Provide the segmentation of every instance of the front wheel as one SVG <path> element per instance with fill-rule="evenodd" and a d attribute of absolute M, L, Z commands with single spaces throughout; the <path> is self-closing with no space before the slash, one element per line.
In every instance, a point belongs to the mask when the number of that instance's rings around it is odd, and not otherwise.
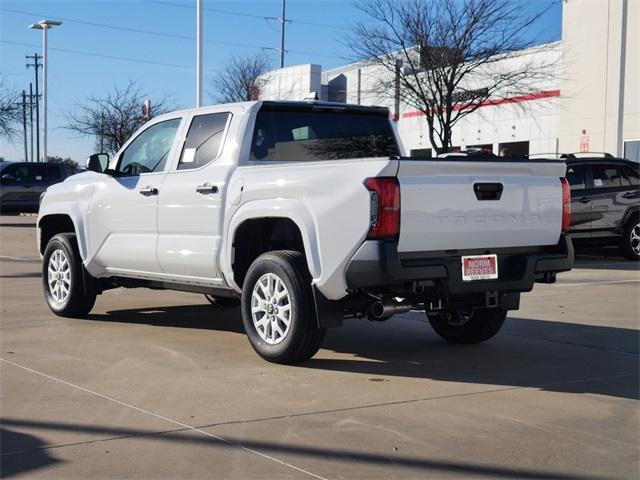
<path fill-rule="evenodd" d="M 433 328 L 442 338 L 451 343 L 468 344 L 480 343 L 489 339 L 496 335 L 502 326 L 506 318 L 506 310 L 499 308 L 474 308 L 469 310 L 462 309 L 448 310 L 435 313 L 427 313 L 428 319 Z"/>
<path fill-rule="evenodd" d="M 626 259 L 634 261 L 640 260 L 640 216 L 636 216 L 628 221 L 624 229 L 620 245 L 621 252 Z"/>
<path fill-rule="evenodd" d="M 303 254 L 295 251 L 274 251 L 262 255 L 253 262 L 248 271 L 243 284 L 242 307 L 242 314 L 245 331 L 254 350 L 265 360 L 276 363 L 289 364 L 300 363 L 312 357 L 319 349 L 325 337 L 326 329 L 318 328 L 311 289 L 311 281 Z"/>
<path fill-rule="evenodd" d="M 42 268 L 42 279 L 45 298 L 50 309 L 57 315 L 67 317 L 80 317 L 89 313 L 93 307 L 96 299 L 96 293 L 89 288 L 85 288 L 84 282 L 88 275 L 84 276 L 82 261 L 79 252 L 76 240 L 76 235 L 71 233 L 64 233 L 54 236 L 48 243 L 44 252 Z"/>

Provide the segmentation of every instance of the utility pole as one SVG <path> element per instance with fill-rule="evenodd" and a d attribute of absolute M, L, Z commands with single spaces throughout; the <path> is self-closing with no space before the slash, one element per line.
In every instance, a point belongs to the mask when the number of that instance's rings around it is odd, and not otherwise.
<path fill-rule="evenodd" d="M 35 97 L 36 119 L 36 152 L 35 161 L 40 161 L 40 124 L 39 111 L 40 113 L 39 104 L 39 91 L 38 70 L 43 65 L 38 61 L 42 58 L 37 52 L 32 56 L 26 56 L 27 59 L 33 59 L 34 63 L 33 64 L 27 63 L 26 66 L 27 68 L 32 67 L 34 68 L 35 78 Z"/>
<path fill-rule="evenodd" d="M 22 102 L 17 102 L 16 105 L 22 107 L 22 119 L 23 129 L 24 149 L 25 161 L 28 161 L 27 133 L 26 112 L 26 105 L 27 107 L 26 98 L 26 94 L 25 90 L 22 90 Z"/>
<path fill-rule="evenodd" d="M 30 83 L 29 88 L 29 111 L 30 133 L 30 161 L 33 162 L 34 160 L 34 152 L 33 147 L 34 149 L 33 126 L 33 85 L 34 84 Z"/>
<path fill-rule="evenodd" d="M 203 53 L 203 40 L 202 36 L 203 24 L 203 17 L 202 6 L 203 0 L 196 0 L 197 3 L 196 8 L 197 12 L 196 29 L 196 99 L 196 107 L 202 107 L 202 65 L 203 61 L 202 57 Z"/>
<path fill-rule="evenodd" d="M 285 12 L 285 4 L 286 0 L 282 0 L 282 7 L 280 20 L 281 26 L 281 34 L 280 57 L 280 68 L 284 68 L 285 44 L 285 25 L 286 21 Z"/>

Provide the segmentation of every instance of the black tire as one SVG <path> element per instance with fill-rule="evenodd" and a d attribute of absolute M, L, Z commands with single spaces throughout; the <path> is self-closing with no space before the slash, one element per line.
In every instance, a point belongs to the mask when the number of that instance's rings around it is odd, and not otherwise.
<path fill-rule="evenodd" d="M 633 261 L 640 261 L 640 216 L 635 215 L 630 219 L 629 219 L 625 225 L 622 238 L 619 247 L 622 254 L 626 259 Z"/>
<path fill-rule="evenodd" d="M 506 311 L 501 308 L 476 308 L 471 311 L 466 313 L 459 310 L 452 310 L 439 313 L 428 313 L 427 316 L 431 325 L 438 334 L 448 342 L 462 344 L 471 344 L 483 342 L 491 338 L 496 335 L 502 326 L 506 318 Z"/>
<path fill-rule="evenodd" d="M 246 334 L 254 350 L 264 359 L 271 362 L 285 364 L 294 364 L 308 360 L 319 350 L 326 334 L 326 329 L 318 328 L 311 288 L 311 280 L 304 257 L 300 252 L 283 250 L 266 253 L 257 258 L 250 267 L 243 283 L 242 314 Z M 266 310 L 261 320 L 265 321 L 264 331 L 260 333 L 253 319 L 252 307 L 254 288 L 259 288 L 258 283 L 260 279 L 276 276 L 286 287 L 288 303 L 281 305 L 277 299 L 269 321 L 269 314 Z M 276 344 L 270 343 L 260 335 L 268 335 L 269 331 L 273 334 L 273 322 L 279 323 L 277 307 L 286 308 L 288 304 L 289 326 Z M 280 321 L 278 328 L 285 324 Z M 265 302 L 268 308 L 269 303 Z"/>
<path fill-rule="evenodd" d="M 88 314 L 94 306 L 96 298 L 95 289 L 89 285 L 85 285 L 85 280 L 90 278 L 84 270 L 78 248 L 75 233 L 63 233 L 55 236 L 49 240 L 44 252 L 42 268 L 42 276 L 43 288 L 46 301 L 52 312 L 59 316 L 68 317 L 82 317 Z M 61 250 L 68 263 L 68 270 L 60 274 L 60 282 L 64 276 L 69 282 L 64 282 L 68 287 L 68 293 L 63 299 L 57 298 L 50 281 L 49 274 L 50 258 Z"/>
<path fill-rule="evenodd" d="M 222 308 L 230 308 L 240 306 L 241 302 L 240 299 L 231 297 L 216 297 L 210 294 L 206 294 L 204 295 L 208 302 L 215 306 Z"/>

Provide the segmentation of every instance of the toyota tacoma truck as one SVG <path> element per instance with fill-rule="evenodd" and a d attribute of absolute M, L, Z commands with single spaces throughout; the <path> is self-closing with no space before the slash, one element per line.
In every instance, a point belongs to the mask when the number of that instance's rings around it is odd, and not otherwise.
<path fill-rule="evenodd" d="M 399 313 L 420 309 L 441 338 L 454 343 L 478 343 L 493 337 L 504 323 L 507 311 L 519 308 L 520 293 L 532 290 L 535 282 L 553 283 L 557 273 L 572 268 L 574 248 L 565 233 L 570 221 L 570 194 L 563 161 L 491 158 L 473 159 L 460 154 L 430 159 L 407 158 L 386 108 L 316 102 L 279 102 L 257 101 L 179 111 L 154 118 L 137 131 L 113 158 L 101 153 L 89 157 L 86 171 L 48 188 L 42 198 L 37 224 L 44 296 L 49 307 L 56 315 L 78 317 L 88 314 L 100 293 L 115 286 L 181 290 L 203 294 L 220 307 L 241 304 L 242 320 L 251 346 L 267 361 L 296 364 L 312 357 L 320 348 L 328 328 L 341 325 L 345 317 L 383 321 Z"/>

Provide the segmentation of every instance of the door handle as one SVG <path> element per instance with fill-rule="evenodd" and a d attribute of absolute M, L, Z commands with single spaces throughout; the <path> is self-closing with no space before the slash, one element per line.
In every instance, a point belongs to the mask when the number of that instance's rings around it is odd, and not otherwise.
<path fill-rule="evenodd" d="M 139 191 L 140 194 L 145 195 L 157 195 L 158 193 L 158 189 L 155 187 L 149 186 L 148 186 L 141 188 Z"/>
<path fill-rule="evenodd" d="M 585 204 L 591 202 L 591 199 L 587 197 L 583 197 L 579 199 L 579 202 Z"/>
<path fill-rule="evenodd" d="M 214 185 L 208 184 L 210 183 L 204 183 L 206 184 L 198 185 L 196 188 L 196 192 L 202 194 L 213 194 L 218 192 L 218 187 Z"/>

